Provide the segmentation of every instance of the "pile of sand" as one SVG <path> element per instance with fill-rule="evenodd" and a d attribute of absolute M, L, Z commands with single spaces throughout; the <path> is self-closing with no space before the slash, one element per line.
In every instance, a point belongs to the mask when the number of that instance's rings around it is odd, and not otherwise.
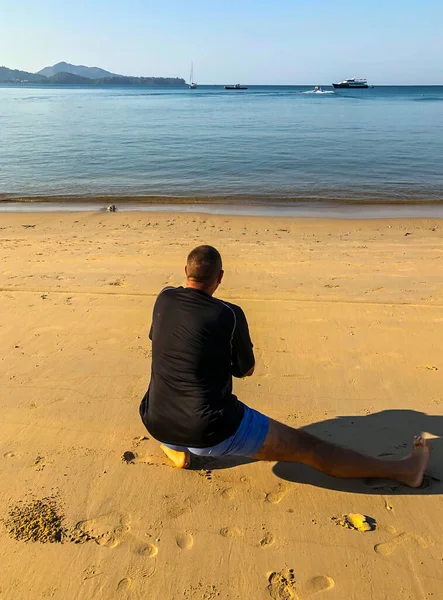
<path fill-rule="evenodd" d="M 53 543 L 62 542 L 65 531 L 63 524 L 63 516 L 60 511 L 55 497 L 48 497 L 41 499 L 33 499 L 27 502 L 21 501 L 10 508 L 8 518 L 3 521 L 10 536 L 17 540 L 29 542 Z"/>

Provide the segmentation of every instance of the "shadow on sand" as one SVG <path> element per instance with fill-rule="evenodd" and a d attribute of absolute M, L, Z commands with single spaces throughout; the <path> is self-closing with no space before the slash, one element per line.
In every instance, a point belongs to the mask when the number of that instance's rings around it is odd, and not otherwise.
<path fill-rule="evenodd" d="M 443 416 L 435 416 L 411 410 L 387 410 L 365 416 L 343 416 L 307 425 L 301 429 L 328 441 L 374 456 L 386 459 L 399 459 L 407 455 L 411 449 L 414 436 L 423 432 L 429 434 L 432 454 L 423 485 L 418 489 L 412 489 L 396 482 L 381 480 L 360 480 L 340 479 L 325 475 L 307 466 L 297 463 L 287 463 L 279 462 L 274 465 L 273 470 L 278 477 L 287 481 L 345 492 L 369 494 L 413 495 L 443 494 Z M 213 469 L 223 469 L 253 462 L 252 459 L 237 457 L 224 457 L 222 458 L 207 458 L 199 462 L 200 468 Z"/>

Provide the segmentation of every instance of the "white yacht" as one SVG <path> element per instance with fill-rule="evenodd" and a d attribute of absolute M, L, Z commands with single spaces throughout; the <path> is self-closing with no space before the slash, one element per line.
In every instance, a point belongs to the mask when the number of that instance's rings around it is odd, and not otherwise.
<path fill-rule="evenodd" d="M 334 83 L 332 84 L 334 88 L 371 88 L 375 86 L 369 86 L 366 79 L 360 79 L 353 77 L 352 78 L 346 79 L 338 83 Z"/>

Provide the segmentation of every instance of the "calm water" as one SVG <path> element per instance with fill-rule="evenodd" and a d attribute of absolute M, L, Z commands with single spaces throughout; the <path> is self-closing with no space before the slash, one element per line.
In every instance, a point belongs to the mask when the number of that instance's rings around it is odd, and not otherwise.
<path fill-rule="evenodd" d="M 131 196 L 228 197 L 242 202 L 250 200 L 293 199 L 407 201 L 443 200 L 443 87 L 382 87 L 366 90 L 340 90 L 326 94 L 309 94 L 306 87 L 252 87 L 246 91 L 226 91 L 220 87 L 201 87 L 197 90 L 179 89 L 52 87 L 0 87 L 0 197 L 127 195 Z"/>

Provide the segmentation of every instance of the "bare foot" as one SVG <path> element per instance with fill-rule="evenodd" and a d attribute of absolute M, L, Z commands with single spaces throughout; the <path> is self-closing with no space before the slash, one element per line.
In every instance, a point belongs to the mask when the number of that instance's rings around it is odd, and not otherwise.
<path fill-rule="evenodd" d="M 176 451 L 162 444 L 161 443 L 160 447 L 167 456 L 174 464 L 178 468 L 185 469 L 189 468 L 190 464 L 190 451 L 182 452 Z"/>
<path fill-rule="evenodd" d="M 409 486 L 414 488 L 418 488 L 422 485 L 424 474 L 430 458 L 430 448 L 426 439 L 420 436 L 415 436 L 413 450 L 404 460 L 408 465 L 409 469 L 407 471 L 399 480 Z"/>

